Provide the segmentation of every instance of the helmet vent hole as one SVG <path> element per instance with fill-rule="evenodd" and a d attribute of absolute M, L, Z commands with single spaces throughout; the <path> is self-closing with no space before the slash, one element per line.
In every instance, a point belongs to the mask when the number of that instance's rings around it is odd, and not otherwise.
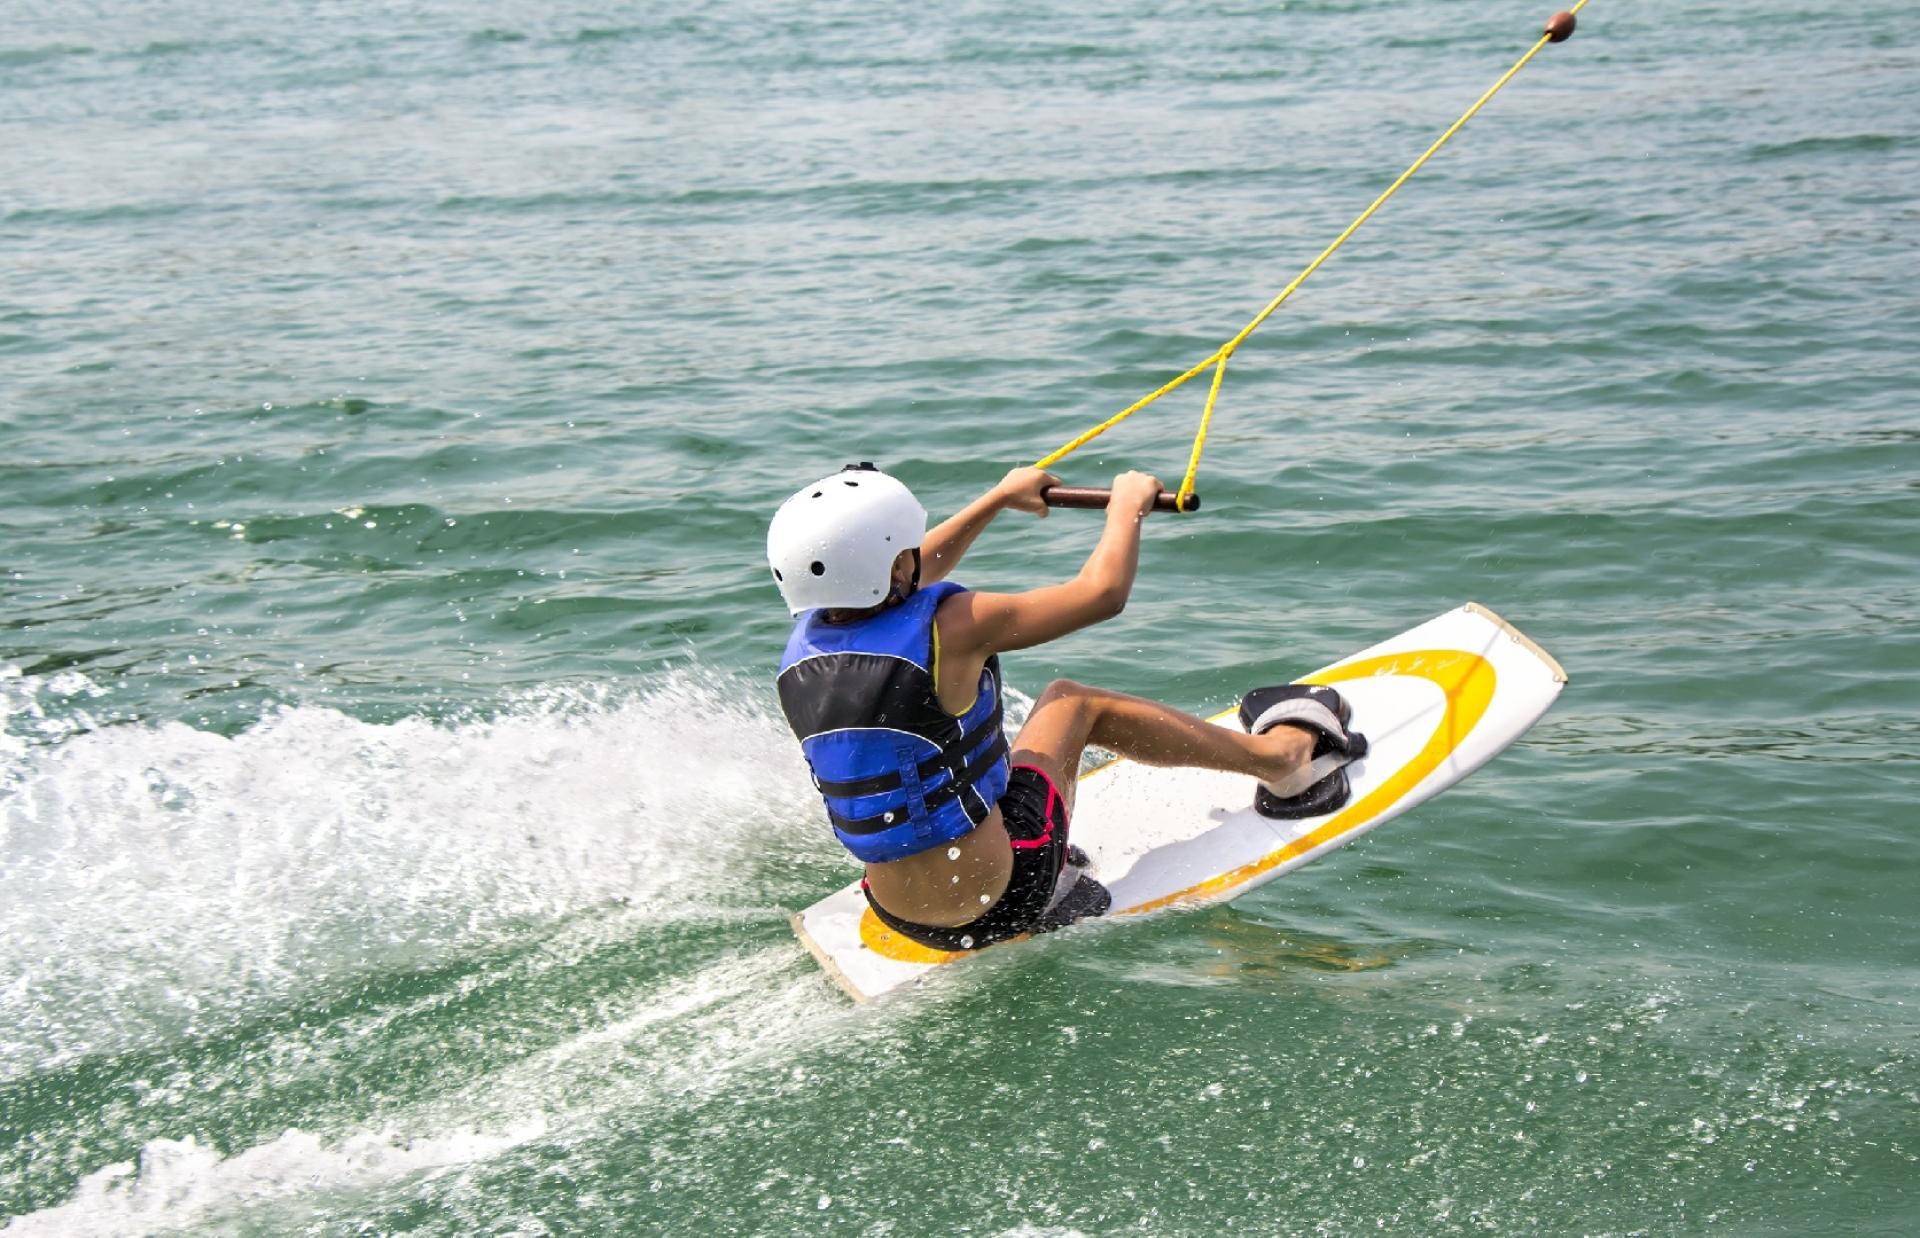
<path fill-rule="evenodd" d="M 773 573 L 775 576 L 777 582 L 784 583 L 784 577 L 780 570 L 776 568 Z"/>
<path fill-rule="evenodd" d="M 851 488 L 858 488 L 858 482 L 849 480 L 842 483 Z"/>
<path fill-rule="evenodd" d="M 817 576 L 821 576 L 825 574 L 825 566 L 823 562 L 815 560 L 811 563 L 810 568 L 813 575 Z"/>
<path fill-rule="evenodd" d="M 822 492 L 818 491 L 814 491 L 811 497 L 816 498 L 823 497 Z"/>

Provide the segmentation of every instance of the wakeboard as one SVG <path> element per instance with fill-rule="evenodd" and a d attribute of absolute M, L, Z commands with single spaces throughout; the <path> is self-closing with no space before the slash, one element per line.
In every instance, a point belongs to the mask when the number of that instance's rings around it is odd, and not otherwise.
<path fill-rule="evenodd" d="M 1346 768 L 1353 790 L 1343 806 L 1322 816 L 1285 821 L 1262 816 L 1253 807 L 1255 783 L 1244 776 L 1197 769 L 1148 767 L 1122 758 L 1081 774 L 1070 835 L 1114 897 L 1108 920 L 1229 901 L 1354 840 L 1456 783 L 1519 738 L 1546 712 L 1567 680 L 1555 659 L 1493 612 L 1472 602 L 1297 680 L 1333 686 L 1352 704 L 1351 726 L 1370 740 L 1367 754 Z M 832 979 L 858 1002 L 873 999 L 975 955 L 934 950 L 891 931 L 872 914 L 856 880 L 793 917 L 794 931 Z M 1239 727 L 1235 708 L 1209 719 L 1217 725 Z"/>

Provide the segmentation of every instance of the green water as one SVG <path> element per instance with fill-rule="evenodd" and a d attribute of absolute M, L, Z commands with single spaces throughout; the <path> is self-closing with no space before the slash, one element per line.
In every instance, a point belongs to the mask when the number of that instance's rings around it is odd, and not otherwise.
<path fill-rule="evenodd" d="M 1473 599 L 1506 615 L 1566 664 L 1573 684 L 1533 733 L 1461 787 L 1353 846 L 1222 909 L 1075 931 L 982 959 L 894 1002 L 854 1009 L 792 941 L 785 918 L 848 878 L 770 694 L 786 621 L 761 558 L 766 517 L 792 488 L 852 458 L 882 461 L 941 511 L 1152 388 L 1227 338 L 1524 49 L 1548 7 L 1508 2 L 1049 5 L 212 4 L 173 1 L 10 12 L 0 36 L 0 1205 L 10 1233 L 1910 1233 L 1920 1229 L 1920 946 L 1913 839 L 1920 754 L 1919 67 L 1904 5 L 1599 1 L 1234 358 L 1192 517 L 1152 521 L 1133 605 L 1111 625 L 1008 660 L 1025 694 L 1061 674 L 1212 710 Z M 982 588 L 1024 588 L 1074 571 L 1098 523 L 1064 512 L 994 527 L 960 574 Z M 1067 462 L 1071 482 L 1183 465 L 1200 393 L 1175 396 Z"/>

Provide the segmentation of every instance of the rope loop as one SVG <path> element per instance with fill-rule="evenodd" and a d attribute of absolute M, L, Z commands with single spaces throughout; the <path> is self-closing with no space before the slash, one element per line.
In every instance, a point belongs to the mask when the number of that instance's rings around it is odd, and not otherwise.
<path fill-rule="evenodd" d="M 1132 404 L 1036 461 L 1036 467 L 1047 468 L 1211 367 L 1213 375 L 1176 504 L 1177 511 L 1187 509 L 1229 358 L 1247 338 L 1289 299 L 1297 289 L 1335 253 L 1546 45 L 1562 41 L 1574 31 L 1574 18 L 1589 0 L 1578 0 L 1568 10 L 1555 14 L 1532 46 L 1278 294 L 1238 332 L 1206 358 Z"/>

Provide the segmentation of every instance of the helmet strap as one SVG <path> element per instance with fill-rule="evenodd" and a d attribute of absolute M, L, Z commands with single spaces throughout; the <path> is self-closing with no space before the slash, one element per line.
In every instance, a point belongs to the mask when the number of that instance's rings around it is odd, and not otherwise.
<path fill-rule="evenodd" d="M 912 550 L 913 560 L 913 570 L 909 587 L 903 592 L 897 585 L 891 586 L 887 602 L 891 604 L 902 602 L 919 588 L 922 570 L 921 548 L 915 546 Z"/>

